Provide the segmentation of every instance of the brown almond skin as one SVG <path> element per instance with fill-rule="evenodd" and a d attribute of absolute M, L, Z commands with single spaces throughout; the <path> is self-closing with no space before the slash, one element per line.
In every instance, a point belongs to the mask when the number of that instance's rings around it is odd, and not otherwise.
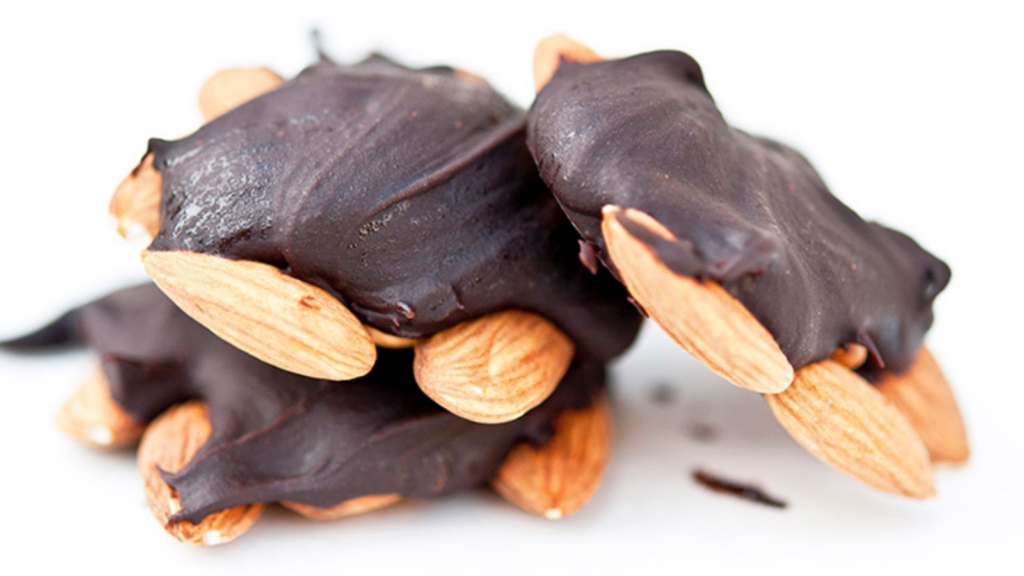
<path fill-rule="evenodd" d="M 184 467 L 207 440 L 212 432 L 206 405 L 201 402 L 193 401 L 172 408 L 152 422 L 143 436 L 138 453 L 138 464 L 143 480 L 147 504 L 151 512 L 168 533 L 181 542 L 201 546 L 221 544 L 232 540 L 245 532 L 257 521 L 265 507 L 262 503 L 237 506 L 210 514 L 197 524 L 187 521 L 170 521 L 171 516 L 181 509 L 180 500 L 177 493 L 164 481 L 160 471 L 174 473 Z"/>
<path fill-rule="evenodd" d="M 756 392 L 771 393 L 784 391 L 793 380 L 793 369 L 772 336 L 744 306 L 715 282 L 703 283 L 695 279 L 678 274 L 667 268 L 647 244 L 639 240 L 624 227 L 623 222 L 628 221 L 666 239 L 674 238 L 670 232 L 648 215 L 636 210 L 605 206 L 602 229 L 608 254 L 619 270 L 620 276 L 630 293 L 650 316 L 682 347 L 733 384 Z"/>
<path fill-rule="evenodd" d="M 567 411 L 558 416 L 555 423 L 555 435 L 548 444 L 539 447 L 523 443 L 512 450 L 491 484 L 506 500 L 527 511 L 555 519 L 574 513 L 584 506 L 594 495 L 600 483 L 609 456 L 612 430 L 610 407 L 605 396 L 591 406 L 583 409 Z"/>
<path fill-rule="evenodd" d="M 970 450 L 966 428 L 957 403 L 947 379 L 928 348 L 922 347 L 912 366 L 905 374 L 888 374 L 877 386 L 878 391 L 891 400 L 908 419 L 923 440 L 933 463 L 945 463 L 960 464 L 969 460 Z"/>
<path fill-rule="evenodd" d="M 539 315 L 518 311 L 504 311 L 463 323 L 444 331 L 417 345 L 414 367 L 417 382 L 424 393 L 454 414 L 475 422 L 492 424 L 512 421 L 537 406 L 550 396 L 567 371 L 573 359 L 575 347 L 567 335 Z"/>
<path fill-rule="evenodd" d="M 854 372 L 834 361 L 828 360 L 809 365 L 797 371 L 793 385 L 782 393 L 764 395 L 775 417 L 797 442 L 822 461 L 870 486 L 888 493 L 924 500 L 935 495 L 928 452 L 921 438 L 906 417 L 883 395 Z"/>
<path fill-rule="evenodd" d="M 101 367 L 96 366 L 86 380 L 64 404 L 56 417 L 56 424 L 61 430 L 80 441 L 96 448 L 113 450 L 128 447 L 139 441 L 145 426 L 138 422 L 119 405 L 112 397 L 109 383 Z"/>

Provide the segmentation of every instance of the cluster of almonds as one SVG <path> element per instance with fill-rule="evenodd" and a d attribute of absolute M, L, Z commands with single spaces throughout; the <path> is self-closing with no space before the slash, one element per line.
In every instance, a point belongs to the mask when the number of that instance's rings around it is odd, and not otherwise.
<path fill-rule="evenodd" d="M 144 239 L 143 263 L 153 281 L 196 325 L 149 287 L 94 303 L 19 345 L 82 339 L 100 352 L 104 367 L 63 407 L 61 427 L 93 445 L 125 446 L 143 436 L 138 456 L 151 509 L 168 531 L 183 541 L 207 545 L 232 539 L 253 524 L 265 502 L 279 501 L 312 518 L 333 518 L 489 481 L 514 504 L 554 518 L 575 511 L 594 493 L 607 457 L 610 423 L 602 393 L 605 363 L 628 348 L 640 325 L 630 300 L 684 348 L 735 385 L 761 393 L 786 431 L 820 459 L 877 489 L 919 499 L 933 495 L 932 462 L 967 460 L 967 440 L 955 400 L 939 368 L 921 342 L 932 320 L 931 303 L 949 280 L 949 268 L 900 233 L 864 221 L 833 197 L 804 158 L 788 147 L 729 128 L 714 105 L 695 60 L 680 52 L 656 52 L 610 62 L 562 35 L 541 42 L 533 61 L 538 97 L 528 114 L 514 108 L 478 77 L 452 69 L 409 70 L 377 56 L 347 68 L 324 59 L 287 83 L 267 69 L 221 71 L 201 89 L 200 106 L 209 123 L 176 143 L 153 140 L 141 163 L 118 188 L 110 206 L 122 235 Z M 243 409 L 226 399 L 248 394 L 275 400 Z M 411 382 L 394 397 L 382 382 Z M 158 343 L 139 335 L 138 325 L 161 334 Z M 246 459 L 237 450 L 256 439 L 259 447 Z M 427 412 L 436 426 L 419 428 Z"/>

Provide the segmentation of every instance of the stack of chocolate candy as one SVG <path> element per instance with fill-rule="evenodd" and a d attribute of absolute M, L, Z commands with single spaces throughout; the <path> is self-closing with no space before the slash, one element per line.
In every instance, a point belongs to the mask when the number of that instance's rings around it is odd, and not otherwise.
<path fill-rule="evenodd" d="M 923 499 L 933 494 L 930 462 L 966 460 L 966 436 L 949 387 L 921 342 L 932 321 L 931 303 L 949 279 L 949 268 L 898 232 L 864 221 L 833 197 L 804 158 L 783 145 L 736 131 L 723 121 L 692 58 L 679 52 L 656 52 L 610 62 L 561 35 L 541 42 L 534 62 L 539 94 L 529 114 L 514 107 L 477 76 L 449 68 L 409 69 L 377 55 L 347 67 L 324 58 L 286 83 L 269 70 L 229 70 L 213 76 L 199 95 L 207 124 L 181 141 L 151 140 L 142 161 L 117 190 L 110 206 L 122 234 L 145 242 L 142 260 L 154 284 L 128 289 L 78 309 L 37 333 L 5 344 L 16 350 L 79 341 L 98 351 L 101 365 L 61 411 L 61 427 L 88 443 L 109 447 L 130 446 L 140 439 L 139 460 L 150 508 L 170 533 L 186 543 L 210 544 L 231 540 L 252 525 L 267 502 L 279 502 L 312 518 L 332 518 L 490 483 L 507 499 L 527 510 L 555 518 L 579 509 L 596 490 L 609 452 L 610 414 L 605 393 L 605 365 L 634 341 L 643 311 L 679 343 L 732 383 L 764 394 L 785 429 L 823 460 L 881 490 Z"/>

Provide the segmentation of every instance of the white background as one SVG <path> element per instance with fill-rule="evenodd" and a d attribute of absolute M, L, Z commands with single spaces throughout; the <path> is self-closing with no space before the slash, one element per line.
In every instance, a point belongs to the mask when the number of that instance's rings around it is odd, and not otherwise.
<path fill-rule="evenodd" d="M 1024 17 L 1019 2 L 826 3 L 822 2 L 623 2 L 612 5 L 515 2 L 466 4 L 316 3 L 291 0 L 263 10 L 255 3 L 173 2 L 102 5 L 96 2 L 0 8 L 2 102 L 0 241 L 5 258 L 0 285 L 0 338 L 30 329 L 70 306 L 142 277 L 135 254 L 107 226 L 106 204 L 116 185 L 143 153 L 148 136 L 178 137 L 199 125 L 196 96 L 202 81 L 222 66 L 267 64 L 289 77 L 314 58 L 307 33 L 317 25 L 336 60 L 350 61 L 377 47 L 410 65 L 452 64 L 481 74 L 524 107 L 532 96 L 531 60 L 534 43 L 552 32 L 566 31 L 608 57 L 666 47 L 687 50 L 700 61 L 719 106 L 735 125 L 791 143 L 809 155 L 837 195 L 863 215 L 906 231 L 952 265 L 954 281 L 937 302 L 937 321 L 928 340 L 959 394 L 975 452 L 968 466 L 938 473 L 938 498 L 925 503 L 903 501 L 867 489 L 809 457 L 776 425 L 760 397 L 728 386 L 673 346 L 652 324 L 616 372 L 617 438 L 608 478 L 596 499 L 580 515 L 555 523 L 527 516 L 483 490 L 436 502 L 406 504 L 368 516 L 319 525 L 275 509 L 238 541 L 216 549 L 188 549 L 165 535 L 146 510 L 132 455 L 96 453 L 62 436 L 51 423 L 53 415 L 87 370 L 87 353 L 25 359 L 0 354 L 0 493 L 4 502 L 0 536 L 0 569 L 54 568 L 66 573 L 142 574 L 403 572 L 517 574 L 565 572 L 714 573 L 743 568 L 767 572 L 882 573 L 933 567 L 982 570 L 979 561 L 997 561 L 995 571 L 1019 570 L 1024 510 L 1022 332 L 1021 194 L 1024 116 Z M 689 479 L 695 467 L 759 484 L 791 505 L 783 512 L 708 492 Z M 650 392 L 662 382 L 678 390 L 677 402 L 664 407 L 650 401 Z M 713 443 L 696 442 L 686 432 L 697 422 L 719 431 Z"/>

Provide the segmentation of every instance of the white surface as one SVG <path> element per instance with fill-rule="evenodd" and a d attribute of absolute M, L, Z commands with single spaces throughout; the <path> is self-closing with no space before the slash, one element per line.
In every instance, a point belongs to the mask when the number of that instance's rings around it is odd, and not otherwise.
<path fill-rule="evenodd" d="M 0 560 L 5 567 L 59 568 L 65 573 L 325 573 L 406 572 L 410 567 L 430 573 L 551 573 L 562 567 L 580 572 L 699 573 L 743 567 L 769 573 L 828 569 L 829 573 L 975 567 L 981 558 L 1018 571 L 1021 536 L 1024 379 L 1016 366 L 1021 350 L 1021 184 L 1024 21 L 1020 3 L 856 3 L 843 10 L 826 3 L 616 3 L 612 8 L 524 2 L 450 7 L 435 3 L 356 9 L 337 1 L 317 4 L 292 0 L 267 11 L 218 3 L 170 2 L 109 7 L 90 2 L 57 7 L 38 4 L 0 7 L 0 60 L 4 74 L 0 242 L 7 257 L 0 286 L 0 338 L 31 328 L 71 305 L 143 276 L 133 252 L 107 227 L 106 204 L 115 186 L 141 155 L 148 136 L 177 137 L 197 127 L 196 93 L 205 77 L 224 66 L 268 64 L 289 76 L 313 59 L 307 31 L 319 25 L 331 54 L 347 61 L 377 47 L 412 65 L 447 63 L 478 72 L 517 102 L 530 104 L 532 45 L 550 32 L 565 31 L 610 57 L 664 47 L 687 50 L 700 61 L 719 105 L 734 124 L 793 144 L 810 156 L 836 194 L 862 214 L 906 231 L 954 267 L 953 283 L 937 302 L 937 322 L 928 341 L 956 387 L 971 434 L 974 458 L 966 468 L 938 473 L 939 497 L 927 503 L 908 502 L 873 492 L 816 461 L 785 436 L 757 395 L 732 388 L 707 372 L 648 324 L 637 348 L 616 367 L 617 433 L 614 457 L 602 491 L 582 514 L 555 523 L 527 516 L 484 491 L 320 525 L 275 509 L 232 545 L 206 550 L 183 547 L 164 535 L 146 510 L 132 455 L 96 453 L 65 438 L 52 425 L 53 414 L 86 373 L 87 354 L 22 359 L 0 354 L 0 492 L 4 499 Z M 758 484 L 791 504 L 782 512 L 710 493 L 689 479 L 696 466 Z M 679 400 L 669 407 L 653 404 L 648 394 L 661 381 L 679 389 Z M 710 423 L 719 433 L 712 443 L 694 442 L 684 431 L 695 422 Z"/>

